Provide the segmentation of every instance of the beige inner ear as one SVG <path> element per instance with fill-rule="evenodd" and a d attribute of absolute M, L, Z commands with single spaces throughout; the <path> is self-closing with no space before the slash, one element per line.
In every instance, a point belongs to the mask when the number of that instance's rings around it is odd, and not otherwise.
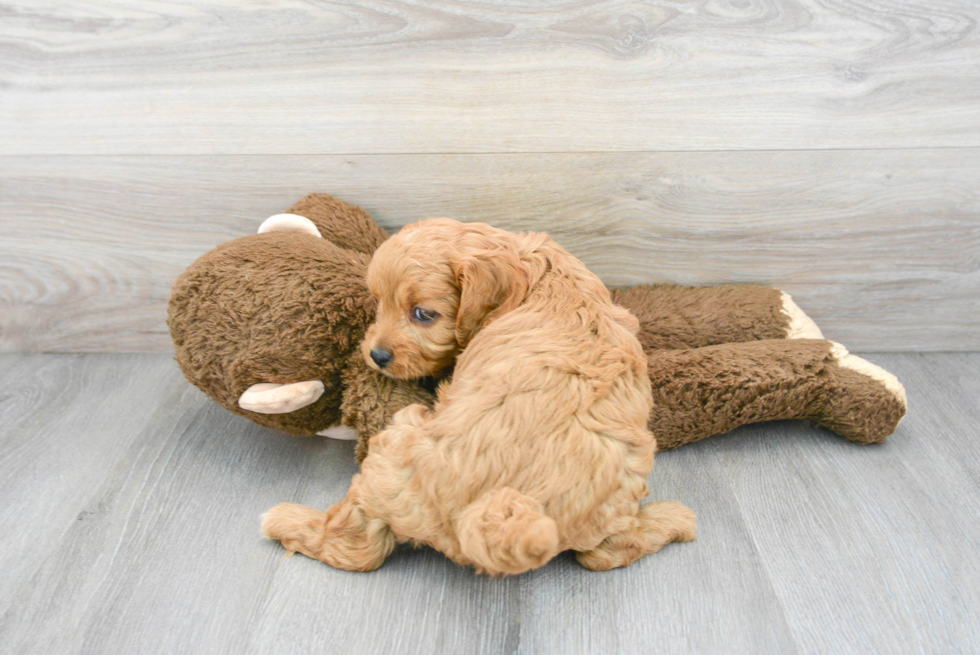
<path fill-rule="evenodd" d="M 324 392 L 324 385 L 319 379 L 289 384 L 260 383 L 251 386 L 240 396 L 238 404 L 242 409 L 263 414 L 278 414 L 292 412 L 307 406 L 317 401 Z"/>
<path fill-rule="evenodd" d="M 287 214 L 277 214 L 266 219 L 258 228 L 258 234 L 275 231 L 297 231 L 309 234 L 322 239 L 322 236 L 314 223 L 310 220 L 304 217 L 298 215 L 285 213 Z"/>

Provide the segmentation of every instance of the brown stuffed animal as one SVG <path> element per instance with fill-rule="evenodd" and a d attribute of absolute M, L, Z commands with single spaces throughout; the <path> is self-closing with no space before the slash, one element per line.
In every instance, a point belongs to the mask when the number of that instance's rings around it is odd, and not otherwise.
<path fill-rule="evenodd" d="M 298 435 L 323 435 L 358 439 L 357 458 L 366 456 L 368 439 L 385 427 L 395 412 L 412 403 L 432 404 L 434 396 L 425 384 L 386 378 L 367 367 L 357 347 L 374 315 L 374 303 L 363 280 L 371 254 L 388 235 L 364 211 L 321 193 L 305 197 L 287 213 L 266 220 L 257 234 L 223 244 L 201 257 L 176 280 L 170 301 L 168 322 L 181 368 L 188 379 L 224 407 L 262 425 Z M 905 391 L 895 376 L 824 339 L 816 325 L 780 290 L 757 286 L 684 287 L 668 285 L 646 285 L 613 291 L 613 300 L 631 311 L 641 322 L 639 338 L 647 354 L 655 404 L 649 424 L 662 451 L 753 422 L 781 419 L 810 419 L 856 443 L 879 443 L 892 433 L 906 411 Z"/>

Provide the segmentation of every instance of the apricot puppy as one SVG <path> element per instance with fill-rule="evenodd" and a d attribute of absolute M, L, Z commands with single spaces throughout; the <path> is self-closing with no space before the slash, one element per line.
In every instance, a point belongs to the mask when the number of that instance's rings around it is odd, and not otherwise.
<path fill-rule="evenodd" d="M 597 571 L 623 566 L 672 542 L 695 539 L 695 515 L 674 501 L 638 504 L 648 493 L 646 479 L 653 467 L 656 440 L 646 427 L 652 405 L 646 358 L 636 337 L 638 322 L 629 312 L 613 304 L 601 281 L 545 234 L 513 234 L 482 224 L 464 224 L 447 219 L 432 219 L 408 226 L 378 247 L 368 271 L 368 285 L 379 303 L 376 321 L 362 345 L 367 362 L 387 375 L 404 379 L 438 374 L 455 362 L 452 381 L 441 386 L 434 410 L 413 404 L 396 414 L 390 427 L 371 439 L 369 452 L 344 499 L 325 512 L 292 504 L 279 504 L 263 516 L 263 532 L 289 549 L 347 570 L 371 570 L 379 567 L 399 542 L 430 545 L 459 563 L 492 575 L 516 574 L 542 566 L 562 550 L 576 550 L 581 564 Z"/>

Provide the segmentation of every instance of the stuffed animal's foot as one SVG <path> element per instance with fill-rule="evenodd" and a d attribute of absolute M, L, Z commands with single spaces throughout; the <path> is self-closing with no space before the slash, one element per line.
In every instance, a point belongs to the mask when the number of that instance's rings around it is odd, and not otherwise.
<path fill-rule="evenodd" d="M 377 569 L 395 547 L 395 539 L 387 525 L 380 521 L 367 519 L 359 508 L 346 500 L 333 506 L 326 512 L 296 504 L 282 503 L 272 508 L 262 516 L 262 534 L 267 538 L 279 540 L 288 551 L 301 553 L 340 569 L 366 571 Z"/>
<path fill-rule="evenodd" d="M 904 417 L 907 410 L 907 399 L 905 389 L 895 376 L 870 362 L 849 353 L 845 347 L 832 342 L 830 354 L 835 363 L 828 369 L 833 379 L 823 410 L 815 419 L 820 424 L 831 429 L 852 441 L 865 444 L 882 442 L 893 432 Z"/>
<path fill-rule="evenodd" d="M 577 560 L 585 567 L 592 570 L 607 570 L 628 565 L 643 556 L 657 552 L 667 544 L 674 541 L 692 541 L 696 539 L 696 517 L 692 510 L 676 502 L 670 501 L 651 502 L 640 507 L 635 525 L 629 530 L 609 536 L 594 550 L 577 553 Z"/>
<path fill-rule="evenodd" d="M 824 339 L 821 331 L 814 321 L 793 301 L 791 296 L 785 292 L 781 292 L 781 313 L 789 320 L 786 329 L 786 338 L 791 339 Z"/>

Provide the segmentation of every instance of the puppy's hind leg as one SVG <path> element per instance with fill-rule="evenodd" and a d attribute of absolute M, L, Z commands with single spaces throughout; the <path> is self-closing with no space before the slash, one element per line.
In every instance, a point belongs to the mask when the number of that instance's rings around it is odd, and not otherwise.
<path fill-rule="evenodd" d="M 545 515 L 540 502 L 512 488 L 502 487 L 486 493 L 465 508 L 458 520 L 456 529 L 462 554 L 480 571 L 493 576 L 517 574 L 542 566 L 558 553 L 559 540 L 557 526 L 553 519 Z"/>
<path fill-rule="evenodd" d="M 357 504 L 346 500 L 334 505 L 325 512 L 298 504 L 282 503 L 272 508 L 262 516 L 262 534 L 268 538 L 280 540 L 287 550 L 300 553 L 341 569 L 361 571 L 370 571 L 379 567 L 395 547 L 396 540 L 389 527 L 379 519 L 368 519 Z"/>
<path fill-rule="evenodd" d="M 696 517 L 690 509 L 678 503 L 670 501 L 650 502 L 640 507 L 635 523 L 629 530 L 609 536 L 593 550 L 576 553 L 579 563 L 592 570 L 607 570 L 628 565 L 645 555 L 657 552 L 667 544 L 673 541 L 692 541 L 696 539 Z"/>

